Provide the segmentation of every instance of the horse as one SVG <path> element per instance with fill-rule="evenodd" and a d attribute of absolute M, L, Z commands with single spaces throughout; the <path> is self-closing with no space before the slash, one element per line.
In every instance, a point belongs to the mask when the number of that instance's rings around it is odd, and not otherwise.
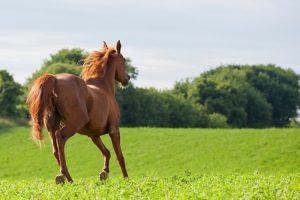
<path fill-rule="evenodd" d="M 109 162 L 111 155 L 99 136 L 109 134 L 118 161 L 124 178 L 128 178 L 125 162 L 120 143 L 120 132 L 119 128 L 120 120 L 120 112 L 118 104 L 115 97 L 115 83 L 118 82 L 124 87 L 128 84 L 130 77 L 127 72 L 125 65 L 126 60 L 121 53 L 121 44 L 119 40 L 114 48 L 108 46 L 104 41 L 102 50 L 98 51 L 94 51 L 87 56 L 82 67 L 81 77 L 74 75 L 65 73 L 57 74 L 45 74 L 36 79 L 28 94 L 27 101 L 31 117 L 32 131 L 32 137 L 38 142 L 43 141 L 42 127 L 46 127 L 52 143 L 54 157 L 55 157 L 60 168 L 60 174 L 56 176 L 55 180 L 57 184 L 63 184 L 66 180 L 72 184 L 73 180 L 67 168 L 64 149 L 67 140 L 76 133 L 88 136 L 101 152 L 104 160 L 104 165 L 102 170 L 99 175 L 101 180 L 107 180 L 109 173 Z"/>

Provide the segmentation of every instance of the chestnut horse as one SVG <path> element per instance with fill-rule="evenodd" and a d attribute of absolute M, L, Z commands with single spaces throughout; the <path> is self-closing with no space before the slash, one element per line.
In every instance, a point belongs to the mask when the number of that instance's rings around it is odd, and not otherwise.
<path fill-rule="evenodd" d="M 128 83 L 130 77 L 127 73 L 125 66 L 125 60 L 121 53 L 121 44 L 119 40 L 115 48 L 109 48 L 104 41 L 102 51 L 94 51 L 86 58 L 83 67 L 81 78 L 75 75 L 63 73 L 61 74 L 46 74 L 38 78 L 34 83 L 29 93 L 27 100 L 29 105 L 32 122 L 32 137 L 38 141 L 43 140 L 42 129 L 44 123 L 52 141 L 53 153 L 60 167 L 60 175 L 56 176 L 56 184 L 64 183 L 65 177 L 69 182 L 73 181 L 67 168 L 64 149 L 67 140 L 77 132 L 83 135 L 87 135 L 100 150 L 104 158 L 104 166 L 99 179 L 104 180 L 108 178 L 110 153 L 101 140 L 100 136 L 109 133 L 123 176 L 128 177 L 124 159 L 120 144 L 120 133 L 119 129 L 120 113 L 118 105 L 115 96 L 115 81 L 119 82 L 125 87 Z"/>

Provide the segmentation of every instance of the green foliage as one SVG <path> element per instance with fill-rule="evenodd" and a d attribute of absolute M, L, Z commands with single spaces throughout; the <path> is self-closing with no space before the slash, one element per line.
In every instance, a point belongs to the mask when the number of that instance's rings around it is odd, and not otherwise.
<path fill-rule="evenodd" d="M 208 127 L 211 128 L 229 128 L 229 125 L 227 124 L 227 120 L 226 116 L 223 115 L 218 113 L 213 113 L 208 115 L 209 121 Z"/>
<path fill-rule="evenodd" d="M 9 117 L 13 118 L 15 117 L 19 117 L 19 116 L 17 105 L 19 104 L 20 98 L 19 100 L 19 95 L 21 95 L 21 85 L 14 81 L 13 77 L 8 72 L 4 70 L 0 70 L 0 117 Z"/>
<path fill-rule="evenodd" d="M 258 91 L 252 87 L 250 87 L 247 92 L 247 105 L 245 109 L 245 110 L 247 114 L 247 124 L 249 127 L 258 128 L 267 127 L 271 126 L 272 122 L 272 105 L 268 102 L 263 93 L 262 93 Z"/>
<path fill-rule="evenodd" d="M 175 95 L 183 97 L 185 99 L 189 98 L 188 97 L 188 94 L 189 88 L 191 84 L 191 81 L 188 79 L 184 79 L 186 80 L 180 81 L 175 82 L 175 84 L 172 90 L 172 93 Z"/>
<path fill-rule="evenodd" d="M 299 75 L 295 74 L 295 72 L 289 69 L 285 70 L 279 67 L 272 65 L 259 65 L 253 67 L 251 73 L 248 73 L 248 79 L 251 84 L 259 91 L 263 93 L 268 102 L 272 107 L 272 124 L 275 126 L 282 127 L 288 124 L 290 119 L 297 116 L 297 108 L 300 104 L 299 81 Z"/>
<path fill-rule="evenodd" d="M 200 106 L 195 105 L 188 101 L 184 99 L 174 95 L 170 92 L 166 91 L 161 92 L 153 88 L 148 89 L 135 87 L 131 85 L 124 90 L 118 90 L 117 95 L 118 102 L 121 109 L 122 117 L 122 125 L 130 127 L 133 126 L 166 127 L 207 127 L 208 119 L 206 114 L 205 114 Z"/>
<path fill-rule="evenodd" d="M 299 187 L 300 181 L 299 175 L 278 176 L 267 176 L 259 174 L 245 175 L 230 175 L 226 176 L 218 175 L 192 175 L 188 174 L 185 176 L 175 176 L 161 179 L 156 177 L 133 178 L 128 180 L 116 179 L 114 178 L 102 183 L 92 178 L 80 180 L 72 184 L 66 184 L 62 186 L 56 186 L 53 181 L 33 180 L 32 181 L 0 180 L 0 199 L 59 199 L 63 200 L 76 199 L 134 199 L 180 199 L 184 200 L 189 199 L 256 199 L 260 200 L 271 199 L 300 199 Z"/>
<path fill-rule="evenodd" d="M 28 79 L 28 83 L 29 81 L 30 83 L 36 79 L 40 76 L 46 73 L 56 74 L 59 73 L 68 73 L 72 74 L 77 75 L 79 76 L 81 72 L 81 68 L 82 67 L 67 63 L 54 63 L 47 65 L 48 66 L 42 68 L 34 73 L 30 79 Z"/>
<path fill-rule="evenodd" d="M 3 129 L 4 128 L 17 126 L 16 122 L 14 122 L 16 121 L 9 118 L 5 118 L 1 117 L 0 120 L 0 129 Z"/>
<path fill-rule="evenodd" d="M 27 126 L 28 124 L 28 123 L 27 119 L 23 118 L 22 118 L 19 116 L 14 116 L 16 117 L 11 118 L 13 117 L 0 117 L 0 129 L 4 129 L 13 127 L 18 126 Z"/>
<path fill-rule="evenodd" d="M 300 77 L 291 70 L 285 70 L 273 65 L 243 66 L 238 66 L 230 65 L 216 68 L 205 73 L 196 78 L 193 82 L 189 84 L 188 99 L 192 99 L 196 104 L 204 105 L 205 109 L 210 113 L 220 113 L 227 117 L 229 125 L 236 127 L 260 127 L 277 126 L 281 127 L 287 125 L 290 118 L 295 118 L 297 108 L 300 104 L 300 97 L 298 81 Z"/>
<path fill-rule="evenodd" d="M 33 73 L 31 77 L 27 79 L 27 84 L 26 82 L 27 87 L 29 85 L 36 79 L 40 76 L 46 73 L 54 73 L 52 74 L 61 73 L 70 73 L 76 75 L 80 75 L 81 71 L 81 69 L 80 65 L 82 65 L 84 60 L 87 55 L 87 53 L 83 50 L 78 48 L 74 48 L 72 49 L 62 49 L 55 53 L 56 54 L 51 54 L 49 59 L 46 59 L 40 69 Z"/>
<path fill-rule="evenodd" d="M 300 128 L 300 124 L 299 121 L 298 121 L 294 119 L 290 120 L 290 123 L 288 125 L 289 128 Z"/>
<path fill-rule="evenodd" d="M 51 54 L 49 59 L 45 60 L 44 62 L 44 66 L 49 66 L 52 64 L 56 63 L 60 63 L 71 64 L 77 66 L 82 65 L 84 60 L 87 55 L 87 53 L 82 49 L 78 48 L 66 49 L 68 48 L 64 48 L 62 49 L 61 49 L 57 52 L 55 54 Z"/>
<path fill-rule="evenodd" d="M 132 65 L 131 60 L 130 58 L 126 58 L 126 66 L 127 72 L 131 78 L 132 79 L 134 80 L 137 79 L 138 75 L 138 69 Z"/>

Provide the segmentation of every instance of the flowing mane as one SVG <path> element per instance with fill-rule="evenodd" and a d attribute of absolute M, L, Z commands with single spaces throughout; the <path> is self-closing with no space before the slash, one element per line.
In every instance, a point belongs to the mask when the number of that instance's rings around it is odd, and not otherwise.
<path fill-rule="evenodd" d="M 100 76 L 104 73 L 104 68 L 107 64 L 109 57 L 109 55 L 116 51 L 115 49 L 111 48 L 107 48 L 102 51 L 94 51 L 88 55 L 88 56 L 84 61 L 83 68 L 81 73 L 81 77 L 85 80 L 92 78 L 94 78 Z"/>

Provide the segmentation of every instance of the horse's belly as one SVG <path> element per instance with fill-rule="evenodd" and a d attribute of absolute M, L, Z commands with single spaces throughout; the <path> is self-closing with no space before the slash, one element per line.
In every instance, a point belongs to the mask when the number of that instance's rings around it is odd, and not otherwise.
<path fill-rule="evenodd" d="M 91 128 L 84 126 L 86 127 L 81 128 L 78 132 L 79 134 L 89 136 L 99 136 L 104 135 L 108 133 L 109 132 L 104 129 L 106 128 L 102 128 L 92 129 Z"/>

